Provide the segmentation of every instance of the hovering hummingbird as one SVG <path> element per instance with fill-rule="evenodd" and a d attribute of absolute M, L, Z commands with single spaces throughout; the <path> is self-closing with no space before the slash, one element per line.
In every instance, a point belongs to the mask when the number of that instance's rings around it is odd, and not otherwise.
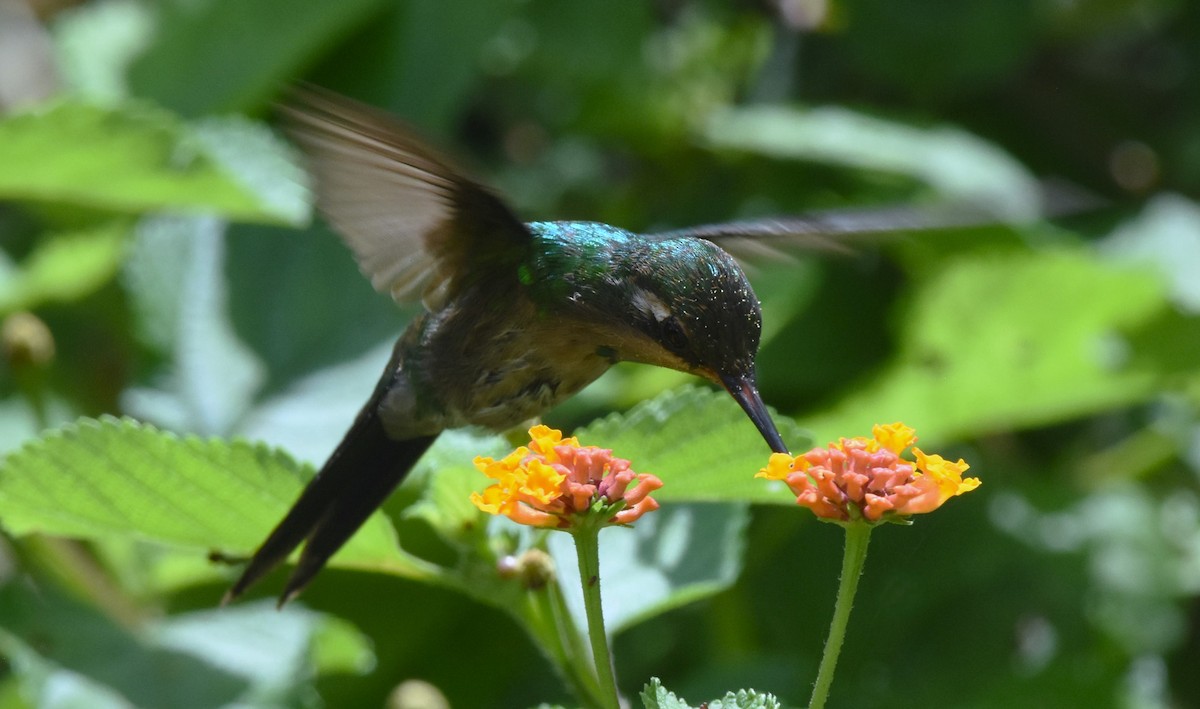
<path fill-rule="evenodd" d="M 422 142 L 403 124 L 382 112 L 323 90 L 303 89 L 282 110 L 289 135 L 303 148 L 315 175 L 318 208 L 345 241 L 375 288 L 401 302 L 420 299 L 425 308 L 403 332 L 375 389 L 338 447 L 254 555 L 224 601 L 233 600 L 304 543 L 300 558 L 280 598 L 281 605 L 297 595 L 403 479 L 443 430 L 472 425 L 503 431 L 533 418 L 577 392 L 619 361 L 642 362 L 696 374 L 724 388 L 739 403 L 774 452 L 788 451 L 756 388 L 755 363 L 762 328 L 759 303 L 738 262 L 717 244 L 771 235 L 813 236 L 897 227 L 897 214 L 879 213 L 877 226 L 859 217 L 843 225 L 836 215 L 728 223 L 645 236 L 602 223 L 573 221 L 523 223 L 504 202 Z"/>

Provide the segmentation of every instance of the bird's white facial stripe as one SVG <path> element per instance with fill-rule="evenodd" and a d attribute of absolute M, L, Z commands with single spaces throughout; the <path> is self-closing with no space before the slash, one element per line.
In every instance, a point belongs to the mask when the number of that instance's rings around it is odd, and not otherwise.
<path fill-rule="evenodd" d="M 656 295 L 648 291 L 641 289 L 636 289 L 632 295 L 632 303 L 642 312 L 653 317 L 656 321 L 661 322 L 672 315 L 670 308 Z"/>

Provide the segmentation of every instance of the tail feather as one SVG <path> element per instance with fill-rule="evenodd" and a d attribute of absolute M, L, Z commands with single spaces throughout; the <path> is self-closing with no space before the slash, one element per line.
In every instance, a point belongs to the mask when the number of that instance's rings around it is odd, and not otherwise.
<path fill-rule="evenodd" d="M 376 449 L 380 459 L 374 471 L 355 480 L 350 488 L 334 499 L 323 516 L 319 519 L 308 536 L 298 564 L 289 578 L 280 600 L 281 605 L 295 597 L 325 565 L 328 560 L 354 533 L 388 497 L 437 437 L 429 436 L 391 443 L 386 452 Z"/>
<path fill-rule="evenodd" d="M 225 595 L 222 603 L 231 602 L 285 559 L 304 541 L 305 548 L 299 565 L 293 573 L 280 600 L 281 605 L 295 596 L 384 501 L 412 468 L 435 439 L 436 435 L 396 441 L 388 437 L 376 413 L 377 397 L 372 397 L 333 454 L 305 489 L 289 511 L 254 554 L 241 576 Z"/>

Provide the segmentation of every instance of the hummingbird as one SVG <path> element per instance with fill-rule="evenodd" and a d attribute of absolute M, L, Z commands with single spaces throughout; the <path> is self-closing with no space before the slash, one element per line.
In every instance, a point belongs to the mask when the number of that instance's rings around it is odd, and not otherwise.
<path fill-rule="evenodd" d="M 844 224 L 834 215 L 726 223 L 644 235 L 602 223 L 583 221 L 522 221 L 499 197 L 430 147 L 401 121 L 381 111 L 319 88 L 305 87 L 280 108 L 287 133 L 304 151 L 314 178 L 317 208 L 348 246 L 373 287 L 400 302 L 420 301 L 423 307 L 400 336 L 377 385 L 338 446 L 250 560 L 223 600 L 233 600 L 304 545 L 279 601 L 281 606 L 295 597 L 396 488 L 442 431 L 471 425 L 503 431 L 536 417 L 579 391 L 619 361 L 639 362 L 696 374 L 729 392 L 775 453 L 788 451 L 757 389 L 755 366 L 762 320 L 759 302 L 738 262 L 721 246 L 773 235 L 820 238 L 830 234 L 864 231 L 862 219 Z M 880 225 L 893 225 L 893 216 L 883 214 Z"/>

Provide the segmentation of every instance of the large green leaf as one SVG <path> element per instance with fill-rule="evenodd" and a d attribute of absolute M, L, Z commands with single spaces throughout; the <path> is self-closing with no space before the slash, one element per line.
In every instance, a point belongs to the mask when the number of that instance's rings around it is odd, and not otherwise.
<path fill-rule="evenodd" d="M 968 132 L 947 126 L 922 129 L 862 114 L 840 107 L 822 107 L 805 110 L 783 106 L 754 106 L 717 112 L 706 127 L 705 137 L 713 146 L 754 152 L 781 159 L 797 159 L 823 162 L 866 170 L 891 172 L 915 178 L 952 198 L 976 201 L 999 212 L 1004 217 L 1018 220 L 1031 218 L 1040 212 L 1040 192 L 1036 181 L 1021 164 L 997 147 Z"/>
<path fill-rule="evenodd" d="M 575 432 L 582 444 L 611 448 L 617 456 L 631 460 L 636 471 L 658 475 L 666 484 L 654 497 L 664 501 L 720 501 L 786 502 L 793 498 L 781 493 L 782 488 L 753 478 L 766 463 L 771 451 L 746 415 L 728 394 L 695 387 L 683 387 L 643 403 L 624 414 L 611 415 Z M 775 415 L 775 420 L 785 441 L 797 452 L 807 446 L 808 436 L 788 418 Z"/>
<path fill-rule="evenodd" d="M 1157 375 L 1132 361 L 1122 334 L 1153 318 L 1165 305 L 1164 283 L 1149 270 L 1105 263 L 1084 250 L 1039 253 L 977 254 L 951 260 L 922 280 L 919 289 L 895 319 L 902 324 L 900 355 L 890 367 L 831 409 L 802 420 L 822 441 L 840 436 L 867 435 L 873 424 L 902 420 L 930 439 L 942 439 L 1053 422 L 1142 400 L 1152 393 Z"/>
<path fill-rule="evenodd" d="M 147 104 L 135 103 L 106 107 L 75 101 L 63 101 L 0 119 L 0 198 L 52 202 L 130 213 L 164 210 L 216 213 L 237 220 L 295 224 L 307 219 L 307 199 L 297 184 L 303 184 L 302 173 L 285 159 L 286 149 L 264 129 L 234 119 L 204 125 L 201 131 L 191 129 L 167 112 Z"/>
<path fill-rule="evenodd" d="M 176 436 L 133 421 L 106 417 L 99 420 L 83 420 L 29 444 L 5 459 L 0 470 L 0 522 L 13 534 L 37 532 L 84 538 L 133 537 L 199 549 L 217 549 L 232 553 L 246 553 L 254 549 L 294 501 L 311 470 L 300 466 L 284 453 L 243 442 L 228 442 Z M 421 575 L 425 567 L 398 549 L 393 530 L 382 516 L 374 516 L 333 559 L 332 565 L 385 569 L 400 574 Z"/>
<path fill-rule="evenodd" d="M 65 709 L 69 707 L 205 709 L 224 705 L 264 709 L 298 705 L 311 690 L 314 671 L 360 671 L 371 652 L 364 636 L 349 625 L 293 606 L 278 612 L 267 603 L 188 613 L 151 621 L 130 630 L 50 588 L 36 591 L 18 580 L 0 586 L 0 649 L 13 665 L 23 693 L 35 706 Z M 354 658 L 348 663 L 337 656 Z"/>

